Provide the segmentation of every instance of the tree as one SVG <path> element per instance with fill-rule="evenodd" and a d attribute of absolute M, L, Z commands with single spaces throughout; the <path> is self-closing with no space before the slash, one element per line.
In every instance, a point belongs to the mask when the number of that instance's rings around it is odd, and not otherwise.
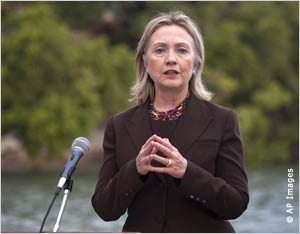
<path fill-rule="evenodd" d="M 2 134 L 12 133 L 19 137 L 26 144 L 32 156 L 44 149 L 50 154 L 59 155 L 75 136 L 90 134 L 98 122 L 103 120 L 105 112 L 101 100 L 101 96 L 97 91 L 101 80 L 93 73 L 86 64 L 82 64 L 82 57 L 89 57 L 89 54 L 82 54 L 83 41 L 78 41 L 70 32 L 67 26 L 57 20 L 51 8 L 45 4 L 35 4 L 34 7 L 26 7 L 16 14 L 8 15 L 3 22 L 2 55 Z"/>

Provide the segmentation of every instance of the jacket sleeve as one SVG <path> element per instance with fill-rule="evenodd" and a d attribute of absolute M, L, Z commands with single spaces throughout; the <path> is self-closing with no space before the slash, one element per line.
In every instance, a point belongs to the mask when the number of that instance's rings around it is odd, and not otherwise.
<path fill-rule="evenodd" d="M 218 151 L 216 162 L 216 169 L 214 175 L 189 160 L 185 174 L 178 187 L 179 191 L 183 193 L 187 198 L 193 200 L 212 212 L 221 219 L 234 219 L 240 216 L 247 207 L 249 201 L 247 179 L 245 171 L 243 150 L 240 135 L 236 113 L 230 110 L 227 114 L 223 135 Z"/>
<path fill-rule="evenodd" d="M 112 117 L 108 122 L 106 127 L 103 144 L 104 154 L 104 158 L 103 162 L 94 194 L 92 198 L 92 204 L 96 212 L 103 220 L 108 221 L 116 220 L 126 212 L 127 208 L 137 193 L 143 185 L 140 175 L 137 171 L 136 166 L 135 157 L 126 163 L 120 168 L 118 169 L 116 161 L 116 142 L 115 131 Z"/>

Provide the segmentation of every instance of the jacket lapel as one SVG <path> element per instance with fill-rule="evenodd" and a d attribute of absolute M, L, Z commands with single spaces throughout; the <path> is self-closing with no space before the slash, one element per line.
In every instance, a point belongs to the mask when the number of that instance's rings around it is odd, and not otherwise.
<path fill-rule="evenodd" d="M 152 132 L 148 115 L 148 110 L 149 100 L 147 100 L 144 104 L 140 105 L 138 109 L 136 111 L 128 121 L 125 121 L 125 126 L 127 130 L 127 132 L 133 143 L 137 151 L 137 153 L 139 152 L 142 146 L 146 141 L 152 134 Z"/>
<path fill-rule="evenodd" d="M 149 116 L 148 113 L 148 108 L 150 100 L 148 99 L 145 103 L 141 105 L 133 115 L 131 119 L 127 122 L 125 122 L 125 124 L 128 134 L 132 141 L 136 149 L 137 155 L 143 145 L 152 134 L 153 134 L 151 129 Z M 166 183 L 164 176 L 160 173 L 153 173 L 164 183 Z M 154 166 L 159 166 L 159 163 L 156 163 L 156 161 L 153 161 L 152 164 Z"/>
<path fill-rule="evenodd" d="M 191 146 L 205 131 L 213 119 L 213 116 L 202 100 L 199 99 L 191 93 L 190 99 L 185 110 L 183 114 L 179 120 L 178 124 L 174 132 L 173 136 L 170 140 L 173 145 L 177 148 L 182 155 L 185 155 L 188 150 Z"/>

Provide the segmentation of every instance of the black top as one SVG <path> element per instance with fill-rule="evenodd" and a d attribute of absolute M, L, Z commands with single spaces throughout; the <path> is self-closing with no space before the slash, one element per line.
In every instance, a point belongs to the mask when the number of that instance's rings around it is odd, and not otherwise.
<path fill-rule="evenodd" d="M 152 131 L 152 133 L 157 135 L 162 138 L 168 138 L 170 142 L 171 141 L 174 132 L 178 122 L 180 118 L 176 120 L 165 120 L 167 121 L 160 120 L 156 120 L 150 119 L 150 124 Z M 150 162 L 153 166 L 164 167 L 165 165 L 155 161 Z M 165 179 L 169 180 L 171 177 L 166 174 L 164 174 Z M 159 156 L 166 157 L 160 152 L 155 153 L 158 154 Z"/>
<path fill-rule="evenodd" d="M 167 138 L 171 141 L 172 136 L 178 121 L 179 121 L 179 119 L 175 120 L 169 120 L 165 121 L 161 120 L 154 120 L 150 119 L 151 123 L 152 133 L 157 135 L 161 137 L 162 138 Z"/>

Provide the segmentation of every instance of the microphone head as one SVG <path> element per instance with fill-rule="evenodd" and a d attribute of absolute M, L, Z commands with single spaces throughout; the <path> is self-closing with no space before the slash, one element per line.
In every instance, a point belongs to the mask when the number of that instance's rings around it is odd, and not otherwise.
<path fill-rule="evenodd" d="M 77 149 L 81 150 L 83 154 L 87 153 L 88 152 L 90 147 L 90 143 L 88 139 L 84 137 L 79 137 L 77 138 L 73 141 L 72 146 L 71 145 L 72 150 Z"/>

